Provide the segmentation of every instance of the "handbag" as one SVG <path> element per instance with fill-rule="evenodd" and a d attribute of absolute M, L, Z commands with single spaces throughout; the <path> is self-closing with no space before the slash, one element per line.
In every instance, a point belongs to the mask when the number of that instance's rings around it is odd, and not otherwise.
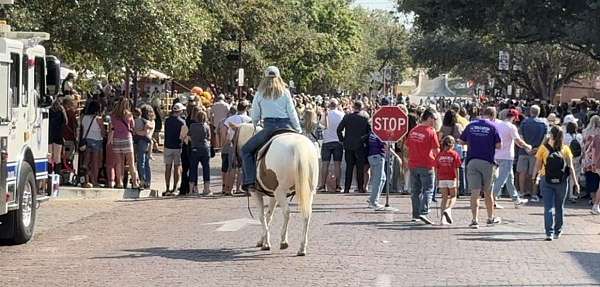
<path fill-rule="evenodd" d="M 79 151 L 84 152 L 87 148 L 87 144 L 85 140 L 89 134 L 90 130 L 91 130 L 91 126 L 96 119 L 95 117 L 90 120 L 90 123 L 85 134 L 86 135 L 81 138 L 80 138 L 78 147 Z"/>

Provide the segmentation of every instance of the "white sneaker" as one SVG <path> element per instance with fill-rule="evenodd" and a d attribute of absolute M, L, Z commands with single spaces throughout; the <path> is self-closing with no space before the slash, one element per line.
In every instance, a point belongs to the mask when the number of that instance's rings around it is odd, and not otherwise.
<path fill-rule="evenodd" d="M 593 206 L 591 211 L 593 215 L 600 215 L 600 207 L 599 205 L 595 205 Z"/>
<path fill-rule="evenodd" d="M 537 195 L 533 195 L 530 200 L 532 202 L 539 202 L 540 200 L 538 196 Z"/>
<path fill-rule="evenodd" d="M 519 208 L 527 203 L 529 201 L 526 199 L 522 199 L 520 198 L 515 201 L 514 202 L 515 208 Z"/>
<path fill-rule="evenodd" d="M 369 202 L 368 208 L 370 209 L 379 210 L 384 208 L 384 206 L 379 204 L 380 203 L 377 203 L 373 204 Z"/>

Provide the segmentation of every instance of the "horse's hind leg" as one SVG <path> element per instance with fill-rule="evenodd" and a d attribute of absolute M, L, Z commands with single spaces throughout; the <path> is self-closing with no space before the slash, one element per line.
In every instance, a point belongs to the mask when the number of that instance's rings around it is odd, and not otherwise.
<path fill-rule="evenodd" d="M 278 190 L 275 194 L 282 210 L 283 218 L 283 224 L 282 228 L 281 237 L 280 249 L 286 249 L 289 247 L 288 240 L 288 226 L 290 214 L 290 210 L 288 202 L 286 196 L 286 191 L 284 191 Z"/>
<path fill-rule="evenodd" d="M 306 254 L 307 247 L 308 241 L 308 233 L 309 225 L 311 217 L 311 213 L 310 212 L 303 217 L 304 221 L 303 228 L 303 236 L 301 246 L 297 254 L 299 256 L 305 256 Z M 310 202 L 312 202 L 313 193 L 312 195 L 312 193 L 308 196 L 310 196 Z"/>

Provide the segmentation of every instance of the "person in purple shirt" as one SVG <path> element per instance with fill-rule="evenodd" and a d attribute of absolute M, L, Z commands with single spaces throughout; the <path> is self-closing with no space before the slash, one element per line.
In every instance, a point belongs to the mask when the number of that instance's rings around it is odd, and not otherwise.
<path fill-rule="evenodd" d="M 368 140 L 368 160 L 371 171 L 371 187 L 369 201 L 368 199 L 369 208 L 377 210 L 381 210 L 385 207 L 378 202 L 386 180 L 385 167 L 385 149 L 386 145 L 372 132 L 370 132 Z"/>
<path fill-rule="evenodd" d="M 496 116 L 496 111 L 494 107 L 486 107 L 482 113 L 482 118 L 471 122 L 465 129 L 461 135 L 460 141 L 469 147 L 466 160 L 467 172 L 467 179 L 468 187 L 471 193 L 471 209 L 473 217 L 472 223 L 468 226 L 472 228 L 479 228 L 478 218 L 479 202 L 480 193 L 483 189 L 488 216 L 487 225 L 493 225 L 501 222 L 500 217 L 495 217 L 494 202 L 491 192 L 492 190 L 492 181 L 496 166 L 494 160 L 495 150 L 501 148 L 501 140 L 493 122 Z"/>

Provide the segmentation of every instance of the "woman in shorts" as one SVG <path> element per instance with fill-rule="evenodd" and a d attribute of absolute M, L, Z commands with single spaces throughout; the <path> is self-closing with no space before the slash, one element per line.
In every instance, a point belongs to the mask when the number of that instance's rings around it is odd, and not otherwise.
<path fill-rule="evenodd" d="M 87 177 L 87 183 L 83 186 L 89 188 L 93 186 L 98 187 L 98 175 L 102 164 L 103 142 L 103 137 L 106 131 L 104 127 L 103 120 L 100 114 L 100 104 L 96 101 L 92 101 L 88 106 L 82 118 L 81 130 L 82 140 L 86 143 L 85 154 L 85 158 L 88 165 L 86 177 Z"/>
<path fill-rule="evenodd" d="M 133 132 L 134 122 L 132 114 L 130 111 L 130 104 L 128 98 L 122 98 L 111 115 L 111 125 L 108 141 L 112 146 L 115 164 L 115 170 L 116 188 L 123 188 L 123 178 L 125 165 L 128 166 L 132 181 L 132 188 L 138 188 L 138 176 L 134 162 L 133 139 Z"/>

